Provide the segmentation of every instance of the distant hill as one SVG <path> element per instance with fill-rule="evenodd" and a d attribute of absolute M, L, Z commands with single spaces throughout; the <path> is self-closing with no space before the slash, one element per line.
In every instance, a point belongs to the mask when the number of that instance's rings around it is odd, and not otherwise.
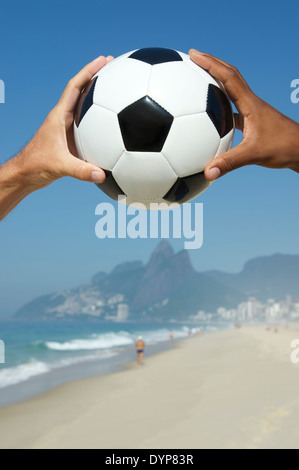
<path fill-rule="evenodd" d="M 252 296 L 264 301 L 269 298 L 273 298 L 278 300 L 283 298 L 288 294 L 299 298 L 299 255 L 294 255 L 274 254 L 274 255 L 255 258 L 247 262 L 241 272 L 236 274 L 230 274 L 217 270 L 206 272 L 206 274 L 225 285 L 244 293 L 247 296 Z"/>
<path fill-rule="evenodd" d="M 141 261 L 126 262 L 116 266 L 109 274 L 101 271 L 94 276 L 90 283 L 71 289 L 37 298 L 25 305 L 15 313 L 15 318 L 21 319 L 94 318 L 103 320 L 117 318 L 119 310 L 125 305 L 128 310 L 130 320 L 149 320 L 162 321 L 187 319 L 189 315 L 194 315 L 200 310 L 213 313 L 220 306 L 234 308 L 249 296 L 253 296 L 261 300 L 265 300 L 270 297 L 280 299 L 287 294 L 299 297 L 299 255 L 276 255 L 257 258 L 247 262 L 240 273 L 231 274 L 216 270 L 199 273 L 195 271 L 190 261 L 189 254 L 185 249 L 175 254 L 168 241 L 161 241 L 152 254 L 147 264 L 144 265 Z"/>

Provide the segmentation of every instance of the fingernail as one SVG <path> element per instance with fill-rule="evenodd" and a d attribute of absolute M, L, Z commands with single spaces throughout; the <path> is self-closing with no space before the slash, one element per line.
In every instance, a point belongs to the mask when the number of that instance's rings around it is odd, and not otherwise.
<path fill-rule="evenodd" d="M 105 59 L 105 60 L 107 59 L 103 56 L 100 56 L 95 59 L 94 59 L 93 63 L 94 62 Z"/>
<path fill-rule="evenodd" d="M 207 177 L 209 181 L 213 181 L 219 177 L 220 177 L 221 172 L 219 168 L 218 167 L 214 167 L 208 170 L 207 171 Z"/>
<path fill-rule="evenodd" d="M 190 54 L 201 55 L 203 54 L 199 51 L 194 49 L 191 49 L 190 52 Z"/>
<path fill-rule="evenodd" d="M 104 181 L 105 177 L 104 173 L 99 171 L 93 171 L 91 175 L 92 179 L 93 182 L 96 183 L 102 183 Z"/>

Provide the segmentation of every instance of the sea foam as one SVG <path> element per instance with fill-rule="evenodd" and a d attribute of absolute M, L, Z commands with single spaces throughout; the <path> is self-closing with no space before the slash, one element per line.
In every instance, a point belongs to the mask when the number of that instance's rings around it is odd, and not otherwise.
<path fill-rule="evenodd" d="M 63 342 L 52 342 L 50 341 L 44 343 L 48 349 L 59 351 L 71 351 L 88 350 L 107 349 L 115 347 L 127 346 L 133 344 L 133 339 L 127 335 L 123 334 L 109 333 L 99 335 L 94 335 L 90 338 L 86 339 L 73 339 L 69 341 Z"/>
<path fill-rule="evenodd" d="M 0 389 L 12 385 L 25 381 L 36 376 L 42 375 L 52 370 L 61 368 L 84 362 L 102 359 L 107 359 L 116 355 L 116 352 L 108 351 L 102 351 L 98 353 L 81 356 L 64 358 L 54 362 L 47 363 L 33 359 L 32 359 L 26 363 L 4 369 L 0 371 Z"/>

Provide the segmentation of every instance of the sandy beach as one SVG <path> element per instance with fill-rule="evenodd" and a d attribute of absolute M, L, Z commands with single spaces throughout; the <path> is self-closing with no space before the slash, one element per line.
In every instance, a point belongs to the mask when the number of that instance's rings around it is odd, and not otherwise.
<path fill-rule="evenodd" d="M 63 448 L 144 449 L 241 448 L 299 448 L 299 366 L 290 362 L 290 342 L 299 336 L 299 328 L 278 328 L 278 332 L 266 331 L 266 327 L 246 327 L 239 330 L 231 329 L 195 336 L 176 343 L 173 349 L 145 358 L 144 365 L 128 364 L 125 370 L 108 375 L 70 382 L 35 398 L 0 409 L 0 448 Z"/>

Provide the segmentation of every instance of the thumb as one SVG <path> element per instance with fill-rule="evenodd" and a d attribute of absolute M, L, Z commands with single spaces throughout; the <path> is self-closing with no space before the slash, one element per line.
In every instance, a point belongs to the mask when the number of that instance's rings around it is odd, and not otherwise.
<path fill-rule="evenodd" d="M 254 158 L 254 154 L 249 150 L 248 146 L 242 143 L 234 148 L 216 157 L 206 166 L 204 174 L 205 174 L 205 178 L 209 181 L 213 181 L 229 172 L 246 165 L 255 164 Z"/>
<path fill-rule="evenodd" d="M 104 171 L 100 168 L 90 163 L 88 163 L 70 154 L 67 158 L 64 158 L 64 162 L 63 169 L 64 176 L 69 176 L 81 180 L 95 183 L 99 184 L 104 182 L 106 176 Z"/>

